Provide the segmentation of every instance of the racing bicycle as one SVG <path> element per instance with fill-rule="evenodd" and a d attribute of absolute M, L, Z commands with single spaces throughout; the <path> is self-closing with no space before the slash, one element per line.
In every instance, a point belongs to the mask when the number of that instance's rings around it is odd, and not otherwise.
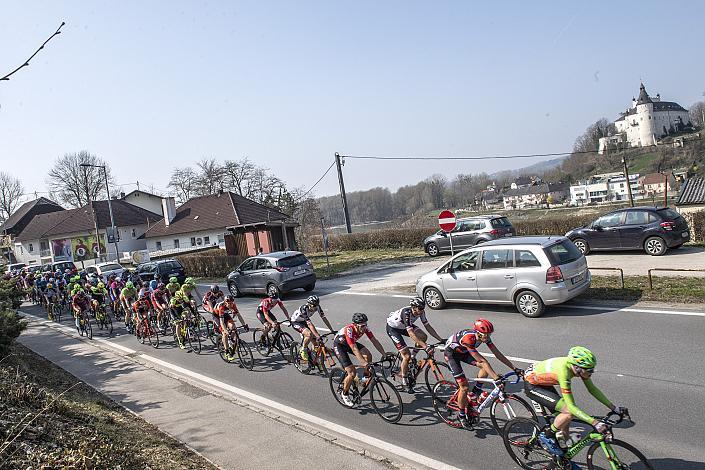
<path fill-rule="evenodd" d="M 408 349 L 416 351 L 424 351 L 427 357 L 418 361 L 413 355 L 409 362 L 407 378 L 409 390 L 412 390 L 422 372 L 424 373 L 424 380 L 429 393 L 432 394 L 434 385 L 441 381 L 445 380 L 444 371 L 449 378 L 451 376 L 449 366 L 444 362 L 437 362 L 434 356 L 435 348 L 444 345 L 445 341 L 429 345 L 433 349 L 430 354 L 421 348 L 411 347 Z M 402 356 L 398 352 L 391 369 L 391 373 L 393 378 L 400 376 Z"/>
<path fill-rule="evenodd" d="M 308 348 L 307 354 L 308 360 L 302 357 L 303 346 L 297 342 L 292 343 L 291 354 L 295 368 L 304 374 L 308 374 L 314 369 L 316 369 L 327 378 L 329 369 L 336 366 L 335 355 L 325 344 L 329 336 L 337 334 L 335 331 L 320 336 L 319 340 L 312 339 L 313 350 Z"/>
<path fill-rule="evenodd" d="M 291 353 L 291 348 L 294 341 L 291 335 L 281 330 L 282 323 L 290 323 L 289 320 L 278 321 L 276 328 L 271 328 L 265 336 L 263 328 L 255 328 L 253 332 L 253 341 L 257 350 L 263 357 L 267 357 L 272 353 L 274 349 L 277 349 L 285 360 L 290 363 L 292 362 Z"/>

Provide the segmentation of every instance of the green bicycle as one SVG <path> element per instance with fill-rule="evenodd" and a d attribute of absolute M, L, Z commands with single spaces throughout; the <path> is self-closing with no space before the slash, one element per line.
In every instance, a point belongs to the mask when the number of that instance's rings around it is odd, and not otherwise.
<path fill-rule="evenodd" d="M 543 448 L 539 441 L 539 434 L 544 430 L 536 420 L 521 417 L 513 419 L 505 424 L 503 439 L 507 451 L 515 462 L 525 469 L 530 470 L 542 468 L 549 468 L 569 470 L 579 468 L 571 461 L 581 450 L 589 445 L 587 453 L 587 467 L 591 470 L 595 469 L 624 470 L 628 469 L 651 470 L 652 467 L 642 453 L 631 445 L 623 441 L 614 439 L 612 427 L 626 419 L 633 423 L 626 409 L 621 413 L 611 412 L 605 417 L 599 420 L 608 426 L 604 433 L 593 431 L 568 447 L 560 457 L 553 455 Z"/>

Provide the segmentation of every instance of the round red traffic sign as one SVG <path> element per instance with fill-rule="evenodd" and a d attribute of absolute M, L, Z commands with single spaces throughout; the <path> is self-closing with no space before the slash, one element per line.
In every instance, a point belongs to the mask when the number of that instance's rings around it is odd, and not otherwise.
<path fill-rule="evenodd" d="M 456 217 L 454 213 L 448 210 L 443 210 L 439 215 L 438 219 L 439 225 L 442 230 L 446 232 L 451 232 L 456 226 Z"/>

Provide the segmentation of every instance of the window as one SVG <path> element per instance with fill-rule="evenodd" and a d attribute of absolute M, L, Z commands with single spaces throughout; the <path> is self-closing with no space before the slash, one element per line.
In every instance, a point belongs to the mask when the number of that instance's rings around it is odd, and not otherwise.
<path fill-rule="evenodd" d="M 251 258 L 242 263 L 242 264 L 239 269 L 243 271 L 248 271 L 253 270 L 255 261 L 257 259 L 253 258 Z"/>
<path fill-rule="evenodd" d="M 493 249 L 489 250 L 484 250 L 482 254 L 482 270 L 491 269 L 499 269 L 512 267 L 513 263 L 513 250 L 505 249 Z"/>
<path fill-rule="evenodd" d="M 512 225 L 509 220 L 505 217 L 500 217 L 502 218 L 493 219 L 491 220 L 491 224 L 493 228 L 498 228 L 502 227 L 507 228 L 512 227 Z"/>
<path fill-rule="evenodd" d="M 48 241 L 40 241 L 40 250 L 49 250 L 49 246 Z"/>
<path fill-rule="evenodd" d="M 475 251 L 459 256 L 452 261 L 451 267 L 453 271 L 474 271 L 477 267 L 479 256 L 479 252 Z"/>
<path fill-rule="evenodd" d="M 515 260 L 517 268 L 530 267 L 535 267 L 542 265 L 532 252 L 528 250 L 515 250 Z"/>
<path fill-rule="evenodd" d="M 136 233 L 136 229 L 134 228 L 132 228 L 131 231 L 131 236 L 133 239 L 137 237 Z"/>
<path fill-rule="evenodd" d="M 179 249 L 178 248 L 180 247 L 179 239 L 175 239 L 173 240 L 174 248 L 175 248 Z"/>
<path fill-rule="evenodd" d="M 225 242 L 224 234 L 219 234 L 218 237 L 218 244 L 224 244 Z"/>
<path fill-rule="evenodd" d="M 191 237 L 190 242 L 192 247 L 196 246 L 196 239 L 195 237 Z"/>
<path fill-rule="evenodd" d="M 621 221 L 622 213 L 620 212 L 616 212 L 618 213 L 608 214 L 596 220 L 593 225 L 596 225 L 604 228 L 613 227 L 619 225 Z"/>
<path fill-rule="evenodd" d="M 301 254 L 296 255 L 288 257 L 278 260 L 277 265 L 281 267 L 286 267 L 290 268 L 306 264 L 308 260 L 305 255 Z"/>
<path fill-rule="evenodd" d="M 33 252 L 33 244 L 31 243 L 29 243 L 29 252 Z"/>
<path fill-rule="evenodd" d="M 644 211 L 628 211 L 626 215 L 625 225 L 647 225 L 649 217 L 648 216 L 648 212 Z"/>
<path fill-rule="evenodd" d="M 208 245 L 210 244 L 210 240 L 209 236 L 205 236 L 204 238 L 203 236 L 203 241 L 204 245 Z"/>
<path fill-rule="evenodd" d="M 156 244 L 156 250 L 158 251 L 162 250 L 162 243 L 161 241 L 157 241 Z"/>
<path fill-rule="evenodd" d="M 560 265 L 575 262 L 583 256 L 571 240 L 564 240 L 545 249 L 545 251 L 551 261 L 552 265 Z"/>
<path fill-rule="evenodd" d="M 658 209 L 657 211 L 658 213 L 663 219 L 668 220 L 675 220 L 681 217 L 679 213 L 672 209 L 668 208 L 664 208 L 662 209 Z"/>
<path fill-rule="evenodd" d="M 270 263 L 267 259 L 262 258 L 258 258 L 255 265 L 255 269 L 259 270 L 268 269 L 272 269 L 272 267 Z"/>
<path fill-rule="evenodd" d="M 122 269 L 121 265 L 113 263 L 112 264 L 102 265 L 100 268 L 102 272 L 111 271 L 117 271 Z"/>

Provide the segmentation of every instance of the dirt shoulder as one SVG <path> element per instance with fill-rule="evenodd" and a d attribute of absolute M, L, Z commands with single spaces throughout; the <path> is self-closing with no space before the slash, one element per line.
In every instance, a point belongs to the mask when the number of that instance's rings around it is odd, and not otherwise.
<path fill-rule="evenodd" d="M 0 444 L 0 468 L 123 468 L 216 469 L 212 464 L 183 445 L 57 366 L 20 344 L 15 343 L 11 355 L 5 357 L 0 364 L 0 439 L 11 444 Z"/>

